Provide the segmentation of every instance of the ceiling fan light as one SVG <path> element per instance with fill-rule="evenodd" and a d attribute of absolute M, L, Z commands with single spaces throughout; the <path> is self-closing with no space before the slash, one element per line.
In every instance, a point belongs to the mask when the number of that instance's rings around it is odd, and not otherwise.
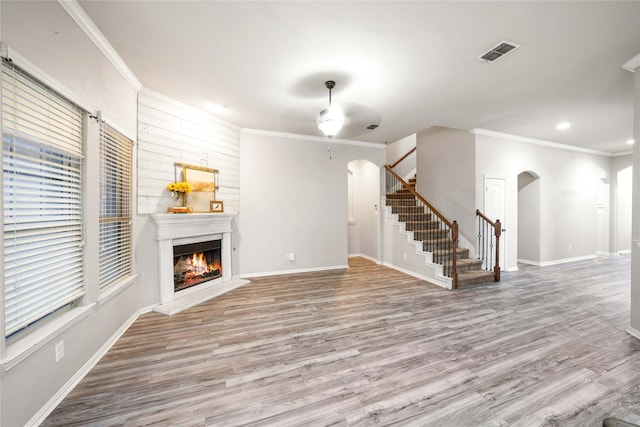
<path fill-rule="evenodd" d="M 321 111 L 319 116 L 317 120 L 317 126 L 327 137 L 331 138 L 337 134 L 341 129 L 343 125 L 344 121 L 344 117 L 341 110 L 337 107 L 332 105 L 328 108 Z"/>

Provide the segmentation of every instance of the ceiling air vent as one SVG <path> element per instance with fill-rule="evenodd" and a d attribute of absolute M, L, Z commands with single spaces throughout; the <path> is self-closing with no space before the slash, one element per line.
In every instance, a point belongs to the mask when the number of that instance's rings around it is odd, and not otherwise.
<path fill-rule="evenodd" d="M 368 125 L 365 129 L 369 130 L 373 130 L 377 128 L 380 125 L 375 124 L 372 124 Z"/>
<path fill-rule="evenodd" d="M 519 47 L 519 45 L 515 43 L 506 41 L 502 41 L 487 52 L 477 58 L 478 59 L 487 62 L 493 62 L 507 54 L 513 50 Z"/>

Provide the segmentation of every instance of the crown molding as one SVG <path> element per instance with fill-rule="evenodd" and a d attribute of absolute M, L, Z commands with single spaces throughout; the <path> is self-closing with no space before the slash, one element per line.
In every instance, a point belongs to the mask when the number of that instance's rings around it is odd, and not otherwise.
<path fill-rule="evenodd" d="M 143 86 L 139 91 L 139 95 L 144 95 L 154 100 L 171 106 L 181 110 L 185 111 L 206 121 L 216 123 L 239 132 L 240 128 L 235 124 L 231 122 L 205 111 L 184 103 L 168 96 L 152 90 Z"/>
<path fill-rule="evenodd" d="M 622 68 L 626 70 L 631 72 L 635 72 L 639 67 L 640 69 L 640 53 L 639 53 L 624 64 L 623 64 Z"/>
<path fill-rule="evenodd" d="M 326 137 L 280 132 L 247 128 L 242 128 L 240 132 L 242 134 L 260 135 L 284 138 L 289 139 L 304 140 L 316 142 L 322 142 L 324 143 L 329 142 L 342 145 L 347 145 L 379 149 L 385 149 L 385 144 L 380 144 L 362 141 L 341 139 L 334 138 L 330 140 Z"/>
<path fill-rule="evenodd" d="M 633 152 L 631 151 L 626 151 L 617 153 L 611 155 L 611 157 L 620 157 L 624 156 L 633 155 Z"/>
<path fill-rule="evenodd" d="M 613 153 L 597 150 L 589 149 L 563 144 L 515 135 L 494 131 L 479 128 L 475 128 L 469 131 L 469 132 L 473 134 L 486 136 L 509 140 L 558 149 L 597 155 L 609 157 L 614 157 Z"/>
<path fill-rule="evenodd" d="M 141 83 L 110 43 L 82 8 L 76 0 L 58 0 L 58 2 L 95 44 L 98 48 L 120 73 L 135 90 L 138 91 L 143 87 Z"/>

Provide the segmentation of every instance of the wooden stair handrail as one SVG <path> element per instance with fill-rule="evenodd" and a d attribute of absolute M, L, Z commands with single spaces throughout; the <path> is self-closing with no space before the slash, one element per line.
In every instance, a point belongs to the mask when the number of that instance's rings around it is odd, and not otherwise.
<path fill-rule="evenodd" d="M 495 256 L 495 265 L 493 270 L 494 274 L 494 281 L 500 282 L 500 261 L 499 257 L 500 253 L 500 238 L 502 230 L 502 226 L 500 220 L 498 219 L 494 222 L 485 215 L 478 209 L 476 209 L 476 215 L 480 217 L 494 228 L 494 236 L 496 237 Z"/>
<path fill-rule="evenodd" d="M 496 224 L 489 218 L 485 215 L 478 209 L 476 209 L 476 215 L 481 217 L 482 218 L 487 222 L 493 226 L 495 227 Z"/>
<path fill-rule="evenodd" d="M 392 170 L 390 165 L 385 165 L 385 168 L 398 179 L 398 181 L 402 183 L 403 187 L 406 189 L 429 208 L 434 214 L 450 228 L 454 228 L 454 223 L 448 220 L 436 209 L 428 202 L 418 193 L 403 179 L 396 173 Z"/>
<path fill-rule="evenodd" d="M 392 168 L 394 168 L 396 166 L 411 154 L 416 151 L 416 147 L 413 147 L 411 150 L 390 166 Z"/>

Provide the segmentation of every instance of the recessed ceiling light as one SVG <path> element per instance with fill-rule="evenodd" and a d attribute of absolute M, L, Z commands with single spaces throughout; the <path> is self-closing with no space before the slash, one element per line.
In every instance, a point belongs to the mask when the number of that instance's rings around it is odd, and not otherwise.
<path fill-rule="evenodd" d="M 571 127 L 571 123 L 567 122 L 561 122 L 557 124 L 556 127 L 559 130 L 565 130 L 570 128 Z"/>
<path fill-rule="evenodd" d="M 632 145 L 636 142 L 632 139 L 629 139 L 625 142 L 629 145 Z"/>
<path fill-rule="evenodd" d="M 228 108 L 228 106 L 223 104 L 215 103 L 211 102 L 207 102 L 205 105 L 208 111 L 215 113 L 220 113 L 225 112 Z"/>

